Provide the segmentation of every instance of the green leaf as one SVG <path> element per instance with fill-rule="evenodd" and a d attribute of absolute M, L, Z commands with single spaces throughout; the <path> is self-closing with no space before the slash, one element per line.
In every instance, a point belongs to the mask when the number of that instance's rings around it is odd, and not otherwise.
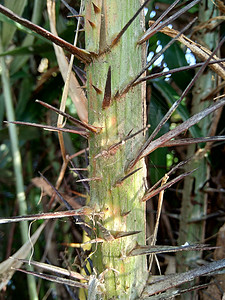
<path fill-rule="evenodd" d="M 172 88 L 170 84 L 163 80 L 158 80 L 153 82 L 153 86 L 158 90 L 165 99 L 169 106 L 173 106 L 172 105 L 179 97 L 179 96 L 176 91 Z M 191 117 L 190 116 L 187 108 L 183 102 L 178 106 L 177 111 L 182 119 L 184 121 Z M 201 131 L 198 125 L 194 125 L 189 129 L 193 137 L 201 137 L 202 135 Z"/>
<path fill-rule="evenodd" d="M 29 45 L 30 46 L 20 47 L 16 47 L 15 49 L 3 52 L 4 53 L 0 53 L 0 57 L 3 56 L 9 55 L 13 56 L 20 55 L 24 55 L 29 54 L 29 55 L 33 54 L 37 54 L 40 55 L 45 53 L 48 52 L 52 51 L 52 47 L 50 44 L 51 44 L 49 41 L 49 44 Z"/>
<path fill-rule="evenodd" d="M 46 43 L 46 39 L 37 34 L 24 26 L 12 20 L 1 13 L 0 14 L 0 21 L 4 22 L 3 23 L 3 27 L 5 25 L 11 28 L 11 27 L 15 29 L 11 31 L 14 31 L 14 33 L 16 29 L 20 30 L 28 34 L 30 34 L 38 38 L 43 39 Z"/>
<path fill-rule="evenodd" d="M 166 172 L 168 147 L 163 147 L 165 148 L 159 148 L 153 152 L 149 155 L 150 162 L 149 163 L 149 168 L 151 183 L 153 184 L 157 182 L 160 178 L 164 176 Z M 149 122 L 151 126 L 149 130 L 151 134 L 158 124 L 164 115 L 166 111 L 167 108 L 155 92 L 156 91 L 153 91 L 150 104 L 149 111 Z M 170 130 L 169 129 L 169 123 L 167 122 L 162 128 L 159 135 L 156 136 L 158 137 Z"/>
<path fill-rule="evenodd" d="M 21 83 L 20 86 L 18 101 L 16 108 L 16 118 L 19 119 L 23 118 L 23 114 L 26 109 L 28 101 L 30 100 L 31 93 L 33 88 L 33 82 L 32 77 L 25 77 Z"/>
<path fill-rule="evenodd" d="M 20 16 L 21 16 L 23 12 L 25 7 L 27 4 L 27 0 L 18 0 L 14 1 L 10 0 L 5 0 L 4 3 L 5 7 L 10 8 L 8 9 L 13 10 L 14 13 Z M 16 30 L 16 27 L 15 27 L 4 22 L 3 24 L 2 33 L 2 43 L 4 48 L 8 46 L 11 41 Z M 16 22 L 12 21 L 11 24 L 15 23 Z M 0 14 L 1 16 L 2 18 L 2 14 Z"/>

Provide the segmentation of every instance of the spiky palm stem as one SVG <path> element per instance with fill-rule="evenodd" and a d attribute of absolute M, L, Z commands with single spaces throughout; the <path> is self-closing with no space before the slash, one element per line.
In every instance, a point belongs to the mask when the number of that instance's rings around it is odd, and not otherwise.
<path fill-rule="evenodd" d="M 102 289 L 104 299 L 110 299 L 115 296 L 120 296 L 120 299 L 135 299 L 142 291 L 145 284 L 147 272 L 145 257 L 129 257 L 129 251 L 139 244 L 145 244 L 145 204 L 140 201 L 144 194 L 146 170 L 144 160 L 140 161 L 134 168 L 142 168 L 130 177 L 121 181 L 126 175 L 125 169 L 135 152 L 144 141 L 144 134 L 140 133 L 135 137 L 110 150 L 109 147 L 123 140 L 130 132 L 134 133 L 145 126 L 145 86 L 138 86 L 130 90 L 123 98 L 115 100 L 113 96 L 120 90 L 143 68 L 143 47 L 137 45 L 137 41 L 143 31 L 143 16 L 138 16 L 134 22 L 127 30 L 118 42 L 109 49 L 108 46 L 124 26 L 140 7 L 140 2 L 135 0 L 126 1 L 122 2 L 118 0 L 100 1 L 92 1 L 86 0 L 86 49 L 94 53 L 92 62 L 87 68 L 87 85 L 89 105 L 89 124 L 102 128 L 99 134 L 91 134 L 89 141 L 91 190 L 90 192 L 91 204 L 96 210 L 104 213 L 102 220 L 98 220 L 109 232 L 104 231 L 95 219 L 96 235 L 106 241 L 97 245 L 97 250 L 92 257 L 97 272 L 97 276 L 106 271 L 103 276 L 105 284 Z M 115 234 L 120 231 L 126 232 L 133 231 L 139 231 L 141 233 L 117 239 Z"/>

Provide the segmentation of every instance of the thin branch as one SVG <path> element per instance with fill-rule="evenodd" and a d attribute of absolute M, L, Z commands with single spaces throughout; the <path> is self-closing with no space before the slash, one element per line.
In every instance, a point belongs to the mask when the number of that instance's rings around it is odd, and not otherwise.
<path fill-rule="evenodd" d="M 50 32 L 39 26 L 17 15 L 7 8 L 0 4 L 0 12 L 8 17 L 13 20 L 26 27 L 42 36 L 68 51 L 72 54 L 74 55 L 83 62 L 86 63 L 90 63 L 91 61 L 91 56 L 89 52 L 87 51 L 74 46 L 61 38 L 54 35 Z"/>
<path fill-rule="evenodd" d="M 147 30 L 143 36 L 139 41 L 138 43 L 140 44 L 144 42 L 157 32 L 167 25 L 171 23 L 185 12 L 198 3 L 201 0 L 195 0 L 190 3 L 191 4 L 186 5 L 180 10 L 163 22 L 159 24 L 156 26 L 151 27 Z"/>
<path fill-rule="evenodd" d="M 208 58 L 201 67 L 186 88 L 179 99 L 175 102 L 174 103 L 166 114 L 152 133 L 148 139 L 139 151 L 136 157 L 129 165 L 133 167 L 140 158 L 144 156 L 146 156 L 142 154 L 147 152 L 149 151 L 145 149 L 150 147 L 149 146 L 149 145 L 154 143 L 151 143 L 152 141 L 161 129 L 162 127 L 167 121 L 171 116 L 181 102 L 186 96 L 196 81 L 204 71 L 212 57 L 222 45 L 225 41 L 225 37 L 224 37 Z M 193 117 L 188 120 L 184 122 L 184 123 L 180 125 L 182 126 L 185 124 L 185 126 L 189 126 L 185 129 L 183 131 L 187 129 L 192 126 L 192 125 L 190 125 L 188 121 L 192 119 L 193 122 Z M 179 125 L 177 128 L 181 128 Z M 174 137 L 178 135 L 177 133 L 176 135 L 172 137 Z M 169 132 L 169 133 L 174 131 L 173 130 Z M 169 139 L 165 141 L 166 143 Z M 197 123 L 198 121 L 194 123 L 193 124 Z M 223 102 L 222 100 L 220 103 Z M 198 114 L 194 115 L 197 116 Z"/>
<path fill-rule="evenodd" d="M 78 120 L 70 115 L 54 107 L 49 104 L 39 100 L 36 100 L 37 103 L 39 103 L 47 108 L 52 110 L 61 115 L 65 117 L 72 122 L 77 125 L 83 128 L 87 129 L 92 132 L 98 132 L 102 129 L 100 127 L 96 127 Z"/>
<path fill-rule="evenodd" d="M 137 74 L 135 78 L 130 81 L 121 91 L 117 91 L 116 95 L 115 93 L 115 98 L 119 98 L 121 97 L 129 91 L 129 90 L 139 78 L 159 57 L 178 39 L 185 31 L 191 27 L 196 20 L 198 18 L 195 18 L 186 26 L 172 39 L 170 41 L 166 46 L 162 48 L 162 50 L 158 52 L 142 70 Z"/>
<path fill-rule="evenodd" d="M 15 270 L 31 275 L 53 282 L 57 283 L 64 284 L 75 287 L 86 288 L 88 288 L 88 285 L 84 283 L 82 283 L 78 281 L 72 280 L 65 278 L 52 275 L 49 274 L 45 274 L 37 272 L 25 270 L 23 269 L 15 268 Z"/>
<path fill-rule="evenodd" d="M 203 62 L 199 63 L 197 63 L 193 65 L 187 66 L 185 66 L 169 70 L 168 71 L 151 74 L 145 77 L 143 77 L 136 81 L 132 86 L 133 87 L 145 81 L 157 78 L 167 76 L 165 75 L 170 75 L 175 73 L 184 71 L 197 68 L 202 66 L 205 63 Z M 223 59 L 214 60 L 210 61 L 208 65 L 217 64 L 215 63 L 225 62 L 225 58 L 221 58 Z"/>
<path fill-rule="evenodd" d="M 82 135 L 82 136 L 87 138 L 88 134 L 86 131 L 79 129 L 81 128 L 70 129 L 66 128 L 62 128 L 46 125 L 39 124 L 26 122 L 19 121 L 15 121 L 11 122 L 4 121 L 4 123 L 10 123 L 14 124 L 23 125 L 34 127 L 41 128 L 46 130 L 60 132 L 58 131 L 65 132 L 73 133 L 77 134 Z"/>
<path fill-rule="evenodd" d="M 137 11 L 134 15 L 127 23 L 122 29 L 116 37 L 114 38 L 109 47 L 111 48 L 112 47 L 117 43 L 128 28 L 140 13 L 142 10 L 147 4 L 150 0 L 146 0 L 143 4 Z M 181 0 L 177 0 L 179 1 Z"/>
<path fill-rule="evenodd" d="M 145 255 L 153 254 L 166 253 L 172 253 L 182 251 L 195 251 L 210 250 L 215 249 L 215 247 L 211 247 L 207 245 L 203 244 L 196 244 L 192 245 L 187 245 L 175 246 L 159 245 L 153 246 L 155 245 L 142 246 L 138 245 L 137 247 L 131 250 L 128 254 L 128 256 Z"/>
<path fill-rule="evenodd" d="M 181 0 L 177 0 L 175 1 L 164 11 L 154 23 L 151 28 L 149 28 L 145 33 L 146 36 L 147 31 L 150 29 L 152 30 L 154 28 L 165 18 L 163 17 L 166 17 L 169 13 L 180 1 Z M 161 24 L 163 24 L 162 22 Z"/>
<path fill-rule="evenodd" d="M 185 131 L 205 117 L 209 114 L 222 107 L 225 105 L 225 98 L 223 98 L 223 99 L 198 113 L 193 116 L 172 130 L 171 130 L 157 139 L 151 142 L 144 150 L 141 155 L 141 158 L 147 155 L 152 152 L 157 148 L 174 138 L 178 135 Z"/>
<path fill-rule="evenodd" d="M 82 207 L 81 209 L 65 211 L 60 211 L 47 213 L 43 213 L 30 215 L 21 216 L 17 216 L 9 218 L 0 218 L 0 224 L 12 223 L 16 222 L 27 221 L 40 220 L 55 219 L 69 217 L 80 216 L 89 215 L 93 215 L 93 211 L 91 208 L 87 207 Z"/>
<path fill-rule="evenodd" d="M 166 276 L 161 280 L 157 280 L 157 282 L 154 282 L 145 287 L 145 289 L 143 293 L 144 296 L 150 296 L 167 290 L 175 287 L 186 282 L 190 282 L 191 281 L 197 277 L 209 274 L 213 272 L 218 271 L 225 268 L 225 259 L 223 259 L 218 261 L 212 262 L 200 267 L 198 267 L 189 271 L 182 273 L 174 274 Z"/>
<path fill-rule="evenodd" d="M 193 157 L 189 157 L 191 158 L 186 159 L 188 160 L 182 161 L 176 165 L 172 168 L 171 169 L 168 173 L 167 171 L 167 176 L 169 176 L 179 168 L 180 168 L 189 162 Z M 164 177 L 162 177 L 159 181 L 154 184 L 148 191 L 148 193 L 149 193 L 156 189 L 156 188 L 162 181 Z"/>
<path fill-rule="evenodd" d="M 159 147 L 168 147 L 179 146 L 193 144 L 201 143 L 212 142 L 224 141 L 225 140 L 225 136 L 212 136 L 208 137 L 192 138 L 181 139 L 169 141 Z"/>
<path fill-rule="evenodd" d="M 141 169 L 143 168 L 141 167 L 139 168 L 138 168 L 135 170 L 134 170 L 122 178 L 117 181 L 115 185 L 116 186 L 120 185 L 122 182 L 137 172 Z"/>
<path fill-rule="evenodd" d="M 145 202 L 153 197 L 159 193 L 170 187 L 174 184 L 193 173 L 196 169 L 193 170 L 188 172 L 186 172 L 180 175 L 166 183 L 161 186 L 155 190 L 151 191 L 152 192 L 147 192 L 143 198 L 142 197 L 142 202 Z"/>

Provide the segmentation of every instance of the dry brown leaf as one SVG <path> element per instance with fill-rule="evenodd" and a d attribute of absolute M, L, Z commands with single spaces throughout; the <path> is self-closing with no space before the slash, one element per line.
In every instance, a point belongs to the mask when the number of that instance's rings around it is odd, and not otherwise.
<path fill-rule="evenodd" d="M 199 25 L 194 27 L 193 29 L 192 36 L 194 32 L 198 32 L 199 30 L 206 29 L 211 31 L 212 30 L 216 28 L 219 24 L 225 20 L 225 16 L 218 16 L 211 18 L 205 22 L 200 23 Z"/>
<path fill-rule="evenodd" d="M 206 48 L 199 44 L 194 42 L 194 41 L 187 37 L 183 34 L 181 34 L 181 36 L 177 38 L 177 40 L 190 49 L 193 54 L 200 59 L 200 60 L 205 61 L 208 59 L 212 52 Z M 210 68 L 225 80 L 225 62 L 220 62 L 222 63 L 208 65 Z M 174 38 L 180 33 L 176 30 L 172 29 L 168 27 L 165 27 L 159 31 L 173 38 Z M 212 60 L 217 60 L 219 59 L 215 54 L 212 58 Z M 149 26 L 152 26 L 154 23 L 154 21 L 149 21 Z"/>
<path fill-rule="evenodd" d="M 75 73 L 71 73 L 69 89 L 69 93 L 72 100 L 76 108 L 78 116 L 82 121 L 87 123 L 88 121 L 87 100 L 87 99 L 74 74 Z M 67 74 L 68 69 L 69 65 L 67 61 L 66 57 L 62 48 L 54 44 L 53 45 L 58 63 L 64 82 L 66 82 Z M 55 25 L 55 5 L 53 1 L 52 0 L 48 0 L 47 3 L 48 12 L 50 23 L 51 32 L 55 35 L 58 36 Z"/>
<path fill-rule="evenodd" d="M 225 5 L 223 1 L 219 0 L 214 0 L 215 2 L 215 3 L 219 9 L 222 13 L 225 13 Z"/>
<path fill-rule="evenodd" d="M 31 237 L 31 243 L 29 240 L 10 258 L 0 263 L 0 290 L 1 290 L 7 285 L 9 281 L 12 277 L 15 272 L 14 268 L 20 268 L 23 263 L 23 262 L 16 260 L 17 259 L 21 259 L 26 259 L 29 254 L 32 247 L 32 243 L 34 245 L 45 226 L 47 222 L 45 222 L 41 225 L 40 225 L 33 235 Z M 14 259 L 13 258 L 17 258 L 15 259 Z"/>

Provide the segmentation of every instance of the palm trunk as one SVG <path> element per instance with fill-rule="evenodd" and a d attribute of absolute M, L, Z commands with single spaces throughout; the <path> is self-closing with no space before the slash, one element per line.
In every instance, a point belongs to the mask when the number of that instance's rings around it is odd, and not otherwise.
<path fill-rule="evenodd" d="M 143 132 L 109 151 L 109 147 L 123 140 L 130 132 L 134 133 L 145 126 L 145 86 L 137 86 L 126 93 L 124 97 L 115 100 L 114 95 L 126 85 L 141 69 L 143 65 L 143 47 L 137 45 L 137 41 L 143 31 L 143 16 L 138 16 L 119 41 L 109 49 L 109 45 L 115 37 L 140 7 L 140 2 L 135 0 L 124 1 L 114 0 L 103 1 L 99 0 L 92 1 L 87 0 L 85 21 L 86 27 L 86 49 L 90 52 L 94 52 L 92 62 L 87 68 L 87 86 L 89 106 L 89 124 L 102 128 L 99 134 L 91 134 L 89 141 L 90 161 L 90 192 L 91 204 L 96 210 L 104 213 L 102 219 L 95 220 L 96 236 L 103 238 L 105 242 L 97 244 L 97 250 L 92 257 L 97 276 L 106 270 L 103 275 L 105 286 L 103 293 L 103 299 L 109 299 L 120 296 L 120 299 L 135 299 L 142 291 L 146 281 L 147 270 L 145 257 L 129 257 L 127 253 L 138 244 L 145 245 L 145 204 L 140 202 L 145 192 L 145 184 L 146 170 L 144 161 L 140 161 L 135 168 L 142 168 L 131 176 L 121 181 L 126 176 L 125 169 L 127 164 L 132 158 L 136 149 L 139 149 L 144 140 Z M 124 232 L 135 231 L 140 231 L 140 233 L 116 239 L 116 234 L 120 231 Z M 97 221 L 101 223 L 105 229 L 101 227 Z"/>

